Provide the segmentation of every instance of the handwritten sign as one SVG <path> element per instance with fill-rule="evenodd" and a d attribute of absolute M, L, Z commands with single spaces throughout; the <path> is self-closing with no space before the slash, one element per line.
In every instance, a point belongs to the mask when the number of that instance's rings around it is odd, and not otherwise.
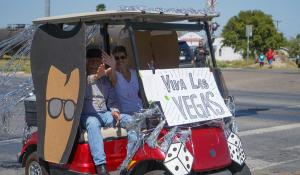
<path fill-rule="evenodd" d="M 141 70 L 140 74 L 148 101 L 160 101 L 164 113 L 169 126 L 179 125 L 198 122 L 227 117 L 231 115 L 222 98 L 219 91 L 213 75 L 208 68 L 187 68 L 183 69 L 165 69 L 161 70 L 157 69 L 153 75 L 152 70 Z"/>

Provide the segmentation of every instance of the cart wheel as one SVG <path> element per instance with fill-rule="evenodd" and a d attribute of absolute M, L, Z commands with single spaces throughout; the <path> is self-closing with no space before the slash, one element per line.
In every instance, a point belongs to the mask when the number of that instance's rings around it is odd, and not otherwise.
<path fill-rule="evenodd" d="M 233 175 L 251 175 L 251 173 L 249 167 L 244 163 L 245 164 L 241 166 L 235 163 L 232 163 L 231 167 L 229 169 Z"/>
<path fill-rule="evenodd" d="M 48 175 L 48 173 L 45 168 L 45 167 L 40 165 L 38 155 L 36 151 L 35 151 L 31 153 L 30 154 L 27 159 L 25 165 L 25 174 L 28 175 Z"/>
<path fill-rule="evenodd" d="M 172 175 L 170 173 L 165 170 L 155 170 L 147 172 L 143 175 Z"/>
<path fill-rule="evenodd" d="M 148 162 L 144 162 L 139 165 L 131 171 L 124 174 L 131 175 L 142 175 L 140 174 L 147 175 L 171 175 L 171 173 L 167 170 L 166 170 L 162 164 L 154 161 L 150 161 Z M 122 173 L 121 175 L 123 175 Z"/>

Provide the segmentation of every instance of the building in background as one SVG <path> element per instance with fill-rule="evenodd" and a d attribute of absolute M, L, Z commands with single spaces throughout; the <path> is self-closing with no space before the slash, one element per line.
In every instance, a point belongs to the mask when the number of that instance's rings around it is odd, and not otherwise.
<path fill-rule="evenodd" d="M 233 48 L 225 46 L 222 47 L 223 43 L 223 39 L 222 37 L 219 37 L 215 38 L 213 45 L 215 53 L 216 60 L 223 61 L 227 61 L 242 60 L 243 58 L 241 53 L 239 52 L 235 52 Z M 205 38 L 198 34 L 194 32 L 189 32 L 185 34 L 184 34 L 177 39 L 180 41 L 185 41 L 192 50 L 193 53 L 193 51 L 198 45 L 201 40 L 205 42 Z"/>
<path fill-rule="evenodd" d="M 177 39 L 180 41 L 186 41 L 187 44 L 191 47 L 197 47 L 200 40 L 203 40 L 203 37 L 194 32 L 189 32 L 185 34 L 184 34 Z"/>
<path fill-rule="evenodd" d="M 241 60 L 243 59 L 242 54 L 241 52 L 235 52 L 233 48 L 232 47 L 224 46 L 222 48 L 223 42 L 223 38 L 221 37 L 217 37 L 219 38 L 215 38 L 213 45 L 215 52 L 215 53 L 216 60 L 223 61 L 228 61 Z"/>

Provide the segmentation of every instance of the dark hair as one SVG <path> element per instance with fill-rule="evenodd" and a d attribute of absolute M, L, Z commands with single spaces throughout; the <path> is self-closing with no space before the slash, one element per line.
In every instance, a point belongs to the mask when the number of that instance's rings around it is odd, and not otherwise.
<path fill-rule="evenodd" d="M 87 59 L 92 58 L 101 58 L 102 52 L 101 50 L 96 48 L 91 48 L 93 49 L 88 49 L 86 53 L 86 57 Z"/>
<path fill-rule="evenodd" d="M 112 54 L 119 53 L 119 52 L 124 53 L 127 57 L 127 52 L 125 47 L 121 45 L 116 46 L 113 50 L 112 53 Z"/>

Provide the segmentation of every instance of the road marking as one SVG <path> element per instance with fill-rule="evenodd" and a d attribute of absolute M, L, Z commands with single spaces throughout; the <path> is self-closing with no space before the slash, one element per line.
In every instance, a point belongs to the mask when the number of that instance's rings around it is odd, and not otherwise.
<path fill-rule="evenodd" d="M 251 157 L 247 156 L 246 159 L 246 164 L 248 165 L 251 170 L 253 170 L 257 168 L 268 166 L 268 165 L 272 163 L 270 162 L 259 159 L 255 159 Z"/>
<path fill-rule="evenodd" d="M 252 171 L 261 170 L 275 166 L 281 165 L 283 164 L 287 164 L 293 162 L 298 161 L 300 160 L 299 158 L 285 161 L 279 162 L 270 162 L 258 159 L 250 158 L 252 157 L 247 157 L 246 162 L 249 167 L 251 170 Z"/>
<path fill-rule="evenodd" d="M 285 150 L 300 150 L 300 145 L 295 145 L 297 146 L 293 146 L 285 148 L 283 149 Z"/>
<path fill-rule="evenodd" d="M 7 144 L 20 143 L 22 142 L 22 138 L 15 138 L 17 139 L 12 139 L 4 140 L 0 141 L 0 146 L 7 145 Z"/>
<path fill-rule="evenodd" d="M 240 132 L 239 131 L 239 136 L 245 136 L 256 135 L 260 134 L 273 132 L 278 131 L 288 130 L 298 128 L 300 128 L 300 123 L 295 123 L 297 124 L 291 124 L 278 126 L 265 128 L 256 129 L 252 130 L 248 130 Z"/>
<path fill-rule="evenodd" d="M 289 108 L 300 108 L 300 104 L 296 105 L 293 105 L 287 107 Z"/>
<path fill-rule="evenodd" d="M 295 99 L 287 101 L 286 99 L 278 99 L 274 100 L 273 98 L 268 98 L 257 96 L 255 98 L 252 96 L 240 96 L 234 99 L 238 107 L 239 105 L 237 104 L 248 105 L 253 105 L 257 106 L 274 107 L 294 108 L 300 108 L 299 99 Z"/>

